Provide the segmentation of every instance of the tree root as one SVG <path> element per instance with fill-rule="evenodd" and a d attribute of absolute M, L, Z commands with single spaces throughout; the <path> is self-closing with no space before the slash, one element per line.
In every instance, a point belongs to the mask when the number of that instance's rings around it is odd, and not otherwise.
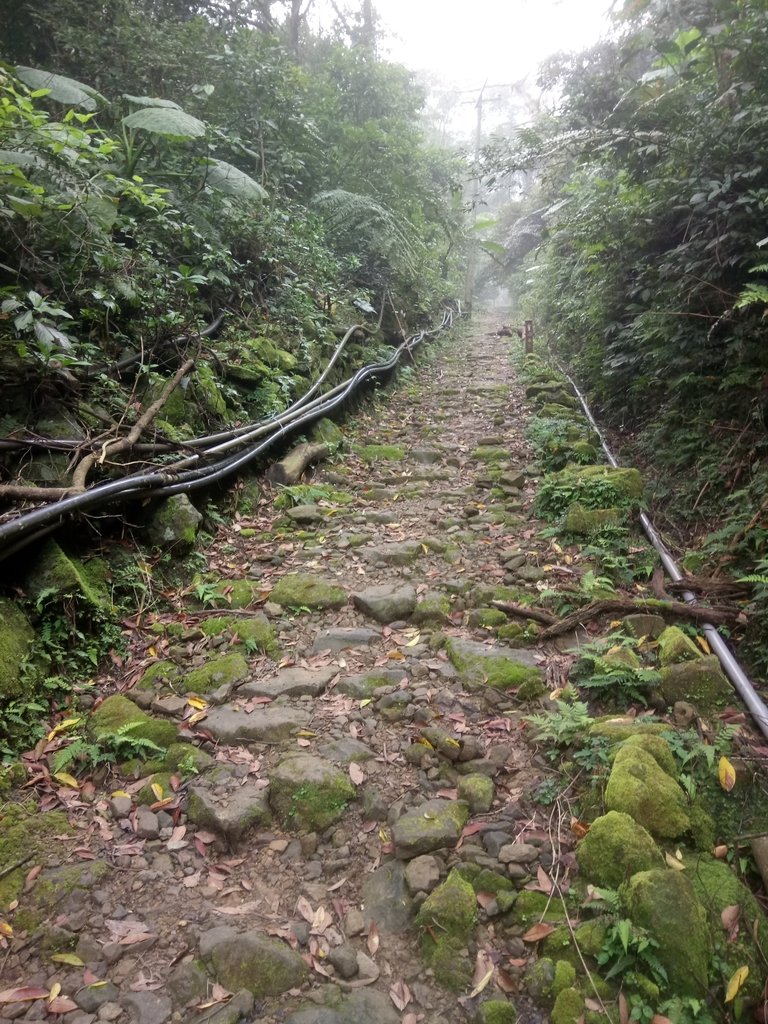
<path fill-rule="evenodd" d="M 281 460 L 270 467 L 266 475 L 268 480 L 273 483 L 283 485 L 295 484 L 309 465 L 326 459 L 330 454 L 330 449 L 325 443 L 303 443 L 294 448 Z"/>

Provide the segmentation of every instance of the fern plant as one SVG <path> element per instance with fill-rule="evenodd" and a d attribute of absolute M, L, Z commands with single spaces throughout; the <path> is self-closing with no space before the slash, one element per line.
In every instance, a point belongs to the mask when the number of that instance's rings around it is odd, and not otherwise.
<path fill-rule="evenodd" d="M 667 973 L 656 952 L 660 945 L 645 930 L 634 925 L 630 920 L 622 918 L 616 921 L 609 927 L 601 950 L 597 957 L 597 963 L 601 966 L 611 965 L 604 976 L 606 981 L 618 975 L 625 975 L 630 972 L 644 975 L 651 978 L 659 987 L 666 986 L 668 982 Z"/>
<path fill-rule="evenodd" d="M 114 730 L 100 734 L 97 740 L 92 740 L 82 733 L 73 734 L 67 745 L 56 751 L 51 762 L 53 772 L 57 773 L 67 769 L 78 771 L 89 771 L 101 765 L 134 759 L 145 760 L 152 755 L 164 756 L 165 750 L 151 739 L 134 734 L 142 723 L 138 722 L 128 722 Z"/>
<path fill-rule="evenodd" d="M 587 704 L 579 701 L 568 702 L 563 700 L 554 700 L 555 709 L 545 713 L 527 716 L 524 720 L 535 728 L 534 736 L 537 741 L 563 747 L 571 745 L 592 723 Z"/>

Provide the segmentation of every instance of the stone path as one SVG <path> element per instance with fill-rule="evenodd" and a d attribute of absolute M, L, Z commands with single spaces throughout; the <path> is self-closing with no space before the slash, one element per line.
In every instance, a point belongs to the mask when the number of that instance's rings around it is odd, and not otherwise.
<path fill-rule="evenodd" d="M 343 451 L 302 487 L 262 495 L 250 485 L 233 522 L 221 527 L 199 576 L 133 635 L 133 658 L 111 676 L 118 690 L 89 719 L 90 736 L 145 738 L 151 760 L 125 779 L 98 777 L 86 786 L 59 774 L 33 827 L 18 840 L 31 861 L 17 875 L 14 938 L 0 956 L 2 987 L 61 988 L 56 997 L 0 1004 L 0 1021 L 48 1019 L 59 1008 L 68 1024 L 260 1021 L 266 1024 L 450 1024 L 471 1019 L 486 1024 L 547 1021 L 557 991 L 576 992 L 557 880 L 566 892 L 577 836 L 562 808 L 531 799 L 550 778 L 550 762 L 539 754 L 524 720 L 541 694 L 564 684 L 570 662 L 565 643 L 535 645 L 536 624 L 509 620 L 492 602 L 534 600 L 551 582 L 559 549 L 529 516 L 537 480 L 523 431 L 527 408 L 505 339 L 490 338 L 482 322 L 466 338 L 445 345 L 345 426 Z M 584 997 L 557 1017 L 558 1024 L 584 1019 Z"/>

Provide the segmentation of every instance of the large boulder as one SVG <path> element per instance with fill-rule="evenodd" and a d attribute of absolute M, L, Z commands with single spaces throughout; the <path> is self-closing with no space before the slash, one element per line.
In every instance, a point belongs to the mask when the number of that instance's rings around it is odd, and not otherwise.
<path fill-rule="evenodd" d="M 597 885 L 616 889 L 636 872 L 664 867 L 664 857 L 649 832 L 626 813 L 610 811 L 593 821 L 588 832 L 577 848 L 577 857 L 581 873 L 587 880 Z"/>
<path fill-rule="evenodd" d="M 454 847 L 469 816 L 469 809 L 467 804 L 461 801 L 451 801 L 437 799 L 427 801 L 410 810 L 395 822 L 392 832 L 396 855 L 400 859 L 408 859 L 446 847 Z"/>
<path fill-rule="evenodd" d="M 606 788 L 605 804 L 608 809 L 626 813 L 653 835 L 662 838 L 677 838 L 690 829 L 691 824 L 686 797 L 680 785 L 663 770 L 650 752 L 636 745 L 625 745 L 618 750 Z"/>
<path fill-rule="evenodd" d="M 147 539 L 152 547 L 162 550 L 190 548 L 194 545 L 203 517 L 185 494 L 178 494 L 163 500 L 155 509 L 145 528 Z"/>
<path fill-rule="evenodd" d="M 34 631 L 27 617 L 18 605 L 5 598 L 0 598 L 0 705 L 6 701 L 20 696 L 26 690 L 25 668 L 31 655 Z"/>
<path fill-rule="evenodd" d="M 342 816 L 349 802 L 354 799 L 355 789 L 348 776 L 333 765 L 314 755 L 298 753 L 285 757 L 272 772 L 270 778 L 271 785 L 270 802 L 273 809 L 285 826 L 307 833 L 326 828 Z"/>
<path fill-rule="evenodd" d="M 416 923 L 421 929 L 421 945 L 422 953 L 440 983 L 451 989 L 461 989 L 466 984 L 471 972 L 465 951 L 476 921 L 476 897 L 472 885 L 455 870 L 425 900 L 416 918 Z"/>
<path fill-rule="evenodd" d="M 302 957 L 280 941 L 264 936 L 257 932 L 247 932 L 243 934 L 225 935 L 212 945 L 205 958 L 211 963 L 216 979 L 222 986 L 233 993 L 245 988 L 258 999 L 268 996 L 276 996 L 302 985 L 307 979 L 308 969 Z"/>
<path fill-rule="evenodd" d="M 732 689 L 715 655 L 701 657 L 696 660 L 670 665 L 662 669 L 661 694 L 668 705 L 673 705 L 678 701 L 687 701 L 694 705 L 699 713 L 704 714 L 713 712 L 725 706 L 732 698 Z"/>

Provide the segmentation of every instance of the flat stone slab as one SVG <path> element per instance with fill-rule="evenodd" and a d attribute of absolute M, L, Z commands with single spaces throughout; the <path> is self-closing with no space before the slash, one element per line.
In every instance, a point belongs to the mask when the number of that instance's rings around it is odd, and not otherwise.
<path fill-rule="evenodd" d="M 399 934 L 409 929 L 415 910 L 406 882 L 406 871 L 404 865 L 395 861 L 383 865 L 373 872 L 362 888 L 364 915 L 366 926 L 374 922 L 379 931 L 385 934 Z"/>
<path fill-rule="evenodd" d="M 282 696 L 300 696 L 307 695 L 315 697 L 321 694 L 336 673 L 335 669 L 326 667 L 314 670 L 308 670 L 297 666 L 279 671 L 273 678 L 250 682 L 239 688 L 238 694 L 248 696 L 267 696 L 273 699 Z"/>
<path fill-rule="evenodd" d="M 374 751 L 364 743 L 352 737 L 342 737 L 321 746 L 318 751 L 320 756 L 328 760 L 345 763 L 365 761 L 373 759 L 376 755 Z"/>
<path fill-rule="evenodd" d="M 344 997 L 335 1008 L 309 1006 L 290 1015 L 285 1024 L 362 1024 L 399 1024 L 400 1017 L 385 993 L 377 991 L 372 988 L 363 988 Z"/>
<path fill-rule="evenodd" d="M 211 709 L 206 717 L 204 727 L 216 739 L 224 743 L 233 745 L 256 741 L 272 742 L 286 740 L 297 730 L 305 727 L 309 723 L 310 713 L 303 709 L 284 706 L 266 707 L 248 713 L 228 705 Z"/>
<path fill-rule="evenodd" d="M 365 628 L 341 627 L 320 633 L 314 640 L 311 650 L 315 653 L 328 650 L 334 653 L 338 653 L 342 650 L 358 647 L 370 646 L 380 640 L 381 634 L 377 630 Z"/>
<path fill-rule="evenodd" d="M 208 957 L 217 981 L 230 991 L 248 990 L 257 998 L 281 994 L 289 989 L 300 987 L 307 978 L 308 968 L 300 955 L 284 943 L 256 932 L 247 932 L 222 939 L 213 944 Z"/>
<path fill-rule="evenodd" d="M 446 847 L 454 848 L 469 815 L 468 805 L 464 802 L 435 799 L 427 801 L 408 811 L 393 825 L 392 832 L 396 856 L 400 859 L 408 859 Z"/>
<path fill-rule="evenodd" d="M 286 510 L 286 517 L 298 524 L 310 525 L 321 522 L 324 518 L 323 513 L 316 504 L 306 504 L 293 507 Z"/>
<path fill-rule="evenodd" d="M 386 669 L 382 668 L 366 673 L 352 675 L 342 678 L 336 687 L 337 691 L 359 699 L 366 699 L 374 695 L 377 689 L 399 684 L 408 675 L 403 669 Z"/>
<path fill-rule="evenodd" d="M 258 780 L 247 779 L 243 785 L 242 780 L 230 777 L 219 782 L 202 781 L 191 785 L 188 794 L 187 813 L 189 821 L 199 826 L 222 834 L 231 842 L 236 842 L 255 827 L 266 824 L 271 820 L 268 798 L 268 785 Z"/>
<path fill-rule="evenodd" d="M 363 591 L 352 596 L 353 605 L 365 614 L 379 622 L 386 624 L 401 619 L 406 619 L 413 613 L 417 598 L 415 587 L 409 584 L 382 584 L 369 587 Z"/>
<path fill-rule="evenodd" d="M 413 563 L 422 551 L 419 541 L 404 541 L 387 543 L 364 549 L 362 553 L 370 561 L 387 565 L 404 566 Z"/>
<path fill-rule="evenodd" d="M 460 657 L 498 659 L 503 658 L 528 667 L 540 667 L 540 664 L 532 650 L 511 648 L 504 646 L 490 646 L 477 641 L 467 640 L 459 638 L 451 638 L 451 647 Z"/>

